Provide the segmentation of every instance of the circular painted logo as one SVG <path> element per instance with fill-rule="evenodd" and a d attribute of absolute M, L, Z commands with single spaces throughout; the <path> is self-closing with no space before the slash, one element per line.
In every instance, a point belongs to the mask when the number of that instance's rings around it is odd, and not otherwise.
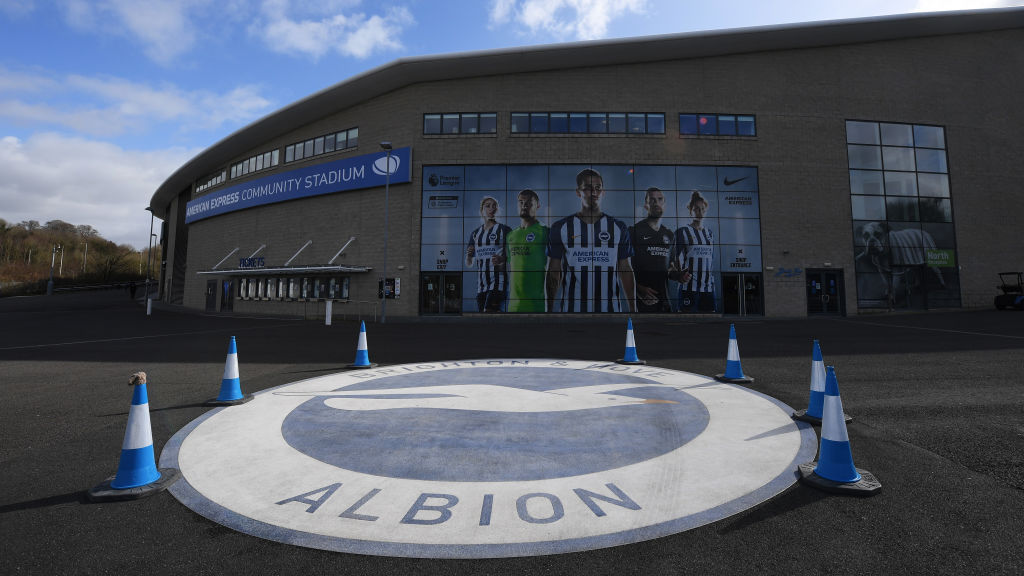
<path fill-rule="evenodd" d="M 598 237 L 601 241 L 606 242 L 610 239 L 610 234 L 606 231 L 601 231 L 598 235 Z"/>
<path fill-rule="evenodd" d="M 791 408 L 762 394 L 693 374 L 650 367 L 560 360 L 498 359 L 406 365 L 324 376 L 263 391 L 247 404 L 211 411 L 179 431 L 164 449 L 160 466 L 178 467 L 185 478 L 170 489 L 181 502 L 208 518 L 245 533 L 292 544 L 356 553 L 396 556 L 466 558 L 553 554 L 626 544 L 671 534 L 723 518 L 776 495 L 794 482 L 796 465 L 813 459 L 817 445 L 814 431 L 790 420 Z"/>
<path fill-rule="evenodd" d="M 531 232 L 526 235 L 526 240 L 529 242 L 533 242 L 535 239 L 535 234 Z"/>
<path fill-rule="evenodd" d="M 372 166 L 374 173 L 383 176 L 387 174 L 394 174 L 398 169 L 400 162 L 399 157 L 386 155 L 375 160 Z"/>

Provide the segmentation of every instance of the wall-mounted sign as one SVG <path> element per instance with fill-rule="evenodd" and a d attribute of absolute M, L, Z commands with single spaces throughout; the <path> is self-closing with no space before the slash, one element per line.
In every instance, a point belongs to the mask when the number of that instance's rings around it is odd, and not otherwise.
<path fill-rule="evenodd" d="M 348 158 L 275 174 L 249 181 L 194 199 L 187 204 L 185 223 L 192 223 L 206 218 L 252 207 L 301 198 L 338 192 L 385 186 L 390 171 L 390 183 L 407 183 L 411 181 L 411 148 L 407 147 L 391 151 L 389 166 L 386 153 L 380 152 Z"/>
<path fill-rule="evenodd" d="M 252 258 L 243 258 L 239 259 L 239 269 L 260 269 L 265 267 L 265 261 L 264 257 L 254 257 Z"/>

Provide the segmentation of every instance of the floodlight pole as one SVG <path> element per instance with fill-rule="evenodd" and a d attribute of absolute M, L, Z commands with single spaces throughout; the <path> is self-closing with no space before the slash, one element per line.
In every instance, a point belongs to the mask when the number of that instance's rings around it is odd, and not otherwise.
<path fill-rule="evenodd" d="M 383 299 L 382 303 L 381 324 L 386 323 L 387 282 L 387 247 L 389 231 L 388 230 L 388 224 L 389 185 L 391 169 L 390 156 L 391 156 L 392 146 L 390 142 L 385 141 L 380 143 L 380 148 L 386 151 L 386 163 L 385 174 L 386 178 L 385 189 L 384 231 L 384 243 L 383 247 L 384 251 L 383 282 Z"/>
<path fill-rule="evenodd" d="M 150 212 L 151 216 L 151 222 L 150 235 L 148 239 L 149 247 L 147 257 L 147 270 L 145 284 L 146 298 L 148 302 L 150 291 L 151 261 L 152 251 L 153 225 L 154 221 L 154 215 L 150 207 L 146 207 L 145 210 Z"/>

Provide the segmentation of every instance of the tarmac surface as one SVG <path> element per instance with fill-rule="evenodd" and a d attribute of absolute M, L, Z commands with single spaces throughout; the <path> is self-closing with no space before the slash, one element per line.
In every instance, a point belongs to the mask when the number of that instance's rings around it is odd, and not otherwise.
<path fill-rule="evenodd" d="M 147 372 L 153 437 L 157 455 L 177 431 L 210 410 L 202 404 L 219 391 L 228 337 L 237 336 L 243 392 L 249 393 L 343 370 L 354 358 L 359 322 L 334 320 L 333 326 L 302 320 L 204 314 L 156 305 L 152 315 L 121 291 L 0 299 L 0 471 L 0 574 L 675 574 L 1020 573 L 1024 552 L 1024 314 L 1015 311 L 977 310 L 798 319 L 634 318 L 638 354 L 652 366 L 709 375 L 724 371 L 729 322 L 735 322 L 744 372 L 756 380 L 747 386 L 798 409 L 807 407 L 812 339 L 819 339 L 826 364 L 835 366 L 844 408 L 855 419 L 847 427 L 856 465 L 873 473 L 882 482 L 882 493 L 870 498 L 835 496 L 798 484 L 758 506 L 692 530 L 634 544 L 568 554 L 479 560 L 433 560 L 355 555 L 300 547 L 249 536 L 204 519 L 166 492 L 139 501 L 91 504 L 84 492 L 116 472 L 130 400 L 127 378 L 139 369 Z M 495 319 L 366 323 L 371 361 L 382 365 L 481 358 L 556 358 L 609 361 L 622 357 L 625 332 L 624 317 L 581 320 Z"/>

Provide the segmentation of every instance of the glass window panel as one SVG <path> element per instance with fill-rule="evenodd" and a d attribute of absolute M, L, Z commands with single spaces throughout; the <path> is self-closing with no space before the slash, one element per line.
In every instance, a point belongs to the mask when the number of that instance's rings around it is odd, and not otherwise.
<path fill-rule="evenodd" d="M 907 124 L 892 124 L 880 123 L 881 137 L 881 143 L 884 145 L 913 147 L 913 134 L 911 125 Z"/>
<path fill-rule="evenodd" d="M 737 116 L 737 134 L 744 136 L 756 136 L 756 130 L 755 121 L 753 116 Z"/>
<path fill-rule="evenodd" d="M 237 176 L 237 165 L 233 165 L 231 168 L 231 178 L 236 178 Z"/>
<path fill-rule="evenodd" d="M 549 117 L 549 131 L 552 133 L 567 133 L 569 128 L 569 121 L 567 113 L 551 113 Z"/>
<path fill-rule="evenodd" d="M 694 135 L 698 133 L 697 124 L 697 116 L 694 114 L 680 114 L 679 118 L 680 126 L 680 134 Z"/>
<path fill-rule="evenodd" d="M 645 123 L 646 117 L 644 114 L 628 114 L 628 133 L 641 134 L 646 132 L 646 127 Z"/>
<path fill-rule="evenodd" d="M 647 133 L 652 134 L 665 134 L 665 121 L 664 114 L 660 113 L 647 114 Z"/>
<path fill-rule="evenodd" d="M 704 114 L 706 115 L 698 115 L 698 126 L 699 134 L 704 135 L 712 135 L 717 134 L 717 116 Z"/>
<path fill-rule="evenodd" d="M 294 159 L 294 145 L 288 145 L 285 150 L 285 162 L 292 162 Z"/>
<path fill-rule="evenodd" d="M 718 133 L 722 135 L 736 135 L 736 127 L 735 116 L 729 115 L 718 115 Z"/>
<path fill-rule="evenodd" d="M 310 158 L 313 154 L 313 140 L 311 139 L 305 142 L 303 146 L 304 149 L 303 154 L 303 158 Z"/>
<path fill-rule="evenodd" d="M 941 198 L 920 198 L 920 219 L 924 222 L 952 222 L 951 208 L 949 199 Z"/>
<path fill-rule="evenodd" d="M 319 137 L 314 140 L 314 155 L 319 155 L 324 153 L 324 137 Z"/>
<path fill-rule="evenodd" d="M 873 122 L 846 121 L 847 135 L 847 142 L 850 144 L 880 144 L 878 124 Z"/>
<path fill-rule="evenodd" d="M 927 239 L 931 238 L 937 248 L 942 249 L 948 249 L 955 248 L 955 234 L 953 225 L 945 223 L 921 223 L 922 233 L 926 236 L 924 241 L 927 243 Z"/>
<path fill-rule="evenodd" d="M 485 134 L 491 134 L 496 133 L 496 114 L 493 113 L 480 114 L 480 123 L 479 132 Z"/>
<path fill-rule="evenodd" d="M 916 149 L 917 169 L 922 172 L 945 173 L 947 172 L 946 158 L 944 150 L 925 149 Z"/>
<path fill-rule="evenodd" d="M 358 146 L 359 134 L 358 128 L 352 128 L 347 131 L 347 147 L 351 148 Z"/>
<path fill-rule="evenodd" d="M 849 167 L 852 169 L 881 169 L 882 167 L 880 147 L 874 146 L 848 145 Z"/>
<path fill-rule="evenodd" d="M 241 171 L 243 176 L 247 174 L 248 174 L 248 162 L 246 161 L 241 163 Z"/>
<path fill-rule="evenodd" d="M 264 155 L 264 168 L 268 168 L 272 166 L 272 152 L 266 152 Z"/>
<path fill-rule="evenodd" d="M 529 114 L 525 113 L 511 113 L 511 133 L 529 133 Z"/>
<path fill-rule="evenodd" d="M 886 170 L 898 170 L 913 171 L 915 168 L 913 148 L 882 147 L 883 164 Z"/>
<path fill-rule="evenodd" d="M 324 148 L 325 152 L 333 152 L 335 149 L 335 134 L 330 134 L 325 137 Z"/>
<path fill-rule="evenodd" d="M 851 194 L 870 195 L 881 195 L 884 193 L 882 172 L 876 171 L 850 170 L 850 182 Z"/>
<path fill-rule="evenodd" d="M 479 130 L 479 116 L 476 114 L 468 114 L 461 114 L 461 121 L 460 132 L 466 134 L 476 134 Z"/>
<path fill-rule="evenodd" d="M 607 133 L 607 115 L 603 113 L 590 113 L 588 116 L 588 132 L 593 133 Z"/>
<path fill-rule="evenodd" d="M 424 134 L 441 134 L 441 114 L 425 114 L 424 117 L 424 129 L 423 127 Z"/>
<path fill-rule="evenodd" d="M 924 126 L 916 125 L 913 127 L 915 144 L 917 147 L 936 148 L 945 148 L 944 135 L 944 130 L 942 127 L 930 126 Z"/>
<path fill-rule="evenodd" d="M 530 133 L 548 133 L 548 117 L 547 113 L 531 113 L 530 118 Z"/>
<path fill-rule="evenodd" d="M 906 172 L 891 172 L 887 171 L 884 173 L 885 189 L 886 195 L 893 196 L 917 196 L 916 178 L 914 173 Z"/>
<path fill-rule="evenodd" d="M 887 220 L 894 221 L 919 221 L 918 204 L 917 198 L 886 197 Z"/>
<path fill-rule="evenodd" d="M 626 115 L 623 113 L 609 113 L 608 118 L 608 131 L 611 133 L 626 133 Z"/>
<path fill-rule="evenodd" d="M 263 165 L 263 156 L 261 155 L 257 157 L 256 158 L 256 170 L 262 170 L 264 166 Z"/>
<path fill-rule="evenodd" d="M 944 174 L 926 173 L 918 173 L 918 179 L 919 195 L 931 197 L 949 197 L 950 193 L 949 188 L 948 176 Z"/>
<path fill-rule="evenodd" d="M 851 195 L 852 211 L 853 219 L 870 220 L 882 220 L 886 218 L 886 209 L 885 198 L 878 196 L 865 196 Z"/>
<path fill-rule="evenodd" d="M 256 170 L 256 159 L 257 158 L 253 157 L 249 159 L 249 171 L 251 172 L 255 172 Z"/>
<path fill-rule="evenodd" d="M 279 163 L 279 150 L 276 149 L 272 151 L 272 160 L 271 162 L 272 166 L 277 166 Z"/>
<path fill-rule="evenodd" d="M 443 114 L 442 119 L 442 134 L 459 134 L 459 127 L 460 119 L 459 114 Z"/>
<path fill-rule="evenodd" d="M 587 133 L 587 115 L 584 113 L 570 113 L 570 133 Z"/>
<path fill-rule="evenodd" d="M 336 141 L 335 150 L 342 150 L 348 147 L 347 140 L 347 132 L 340 132 L 336 134 Z"/>

